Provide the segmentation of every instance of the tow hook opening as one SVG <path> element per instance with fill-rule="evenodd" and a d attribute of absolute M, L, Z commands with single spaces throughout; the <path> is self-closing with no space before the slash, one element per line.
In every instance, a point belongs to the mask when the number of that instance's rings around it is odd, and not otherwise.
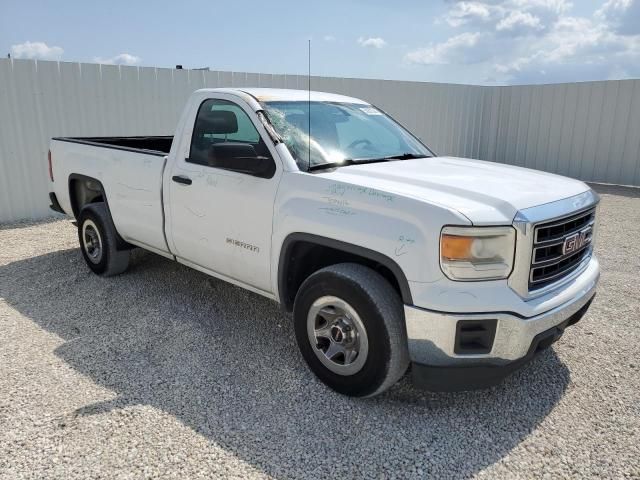
<path fill-rule="evenodd" d="M 494 342 L 497 324 L 497 319 L 482 319 L 478 320 L 461 320 L 457 322 L 454 351 L 455 354 L 486 354 L 490 353 Z"/>

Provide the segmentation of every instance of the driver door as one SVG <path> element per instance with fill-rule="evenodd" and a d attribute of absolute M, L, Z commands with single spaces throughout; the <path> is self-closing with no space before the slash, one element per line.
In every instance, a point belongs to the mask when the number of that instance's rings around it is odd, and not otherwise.
<path fill-rule="evenodd" d="M 216 276 L 250 286 L 264 293 L 272 293 L 270 269 L 270 257 L 273 209 L 281 168 L 272 144 L 254 112 L 240 99 L 230 95 L 221 95 L 221 98 L 204 98 L 196 112 L 192 112 L 193 124 L 190 142 L 178 150 L 176 159 L 169 168 L 168 197 L 170 227 L 168 230 L 173 251 L 179 261 Z M 183 136 L 187 142 L 188 131 Z"/>

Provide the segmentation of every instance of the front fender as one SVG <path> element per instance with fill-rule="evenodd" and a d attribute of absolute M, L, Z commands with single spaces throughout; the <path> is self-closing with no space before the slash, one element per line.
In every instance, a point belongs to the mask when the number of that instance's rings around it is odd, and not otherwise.
<path fill-rule="evenodd" d="M 442 224 L 469 224 L 468 219 L 457 212 L 407 196 L 342 182 L 333 181 L 328 177 L 298 172 L 283 174 L 274 210 L 272 262 L 272 283 L 277 288 L 280 257 L 287 252 L 284 248 L 286 238 L 292 234 L 305 233 L 367 249 L 391 260 L 401 270 L 403 277 L 412 282 L 435 282 L 443 276 L 439 266 L 439 237 Z"/>

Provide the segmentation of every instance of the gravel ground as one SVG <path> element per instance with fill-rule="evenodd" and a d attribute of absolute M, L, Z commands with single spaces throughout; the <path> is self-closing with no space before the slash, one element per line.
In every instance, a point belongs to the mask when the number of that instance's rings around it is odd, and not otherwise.
<path fill-rule="evenodd" d="M 456 394 L 432 394 L 414 389 L 406 378 L 383 396 L 363 401 L 337 395 L 318 382 L 303 363 L 295 345 L 291 319 L 272 302 L 149 253 L 137 251 L 129 273 L 105 280 L 90 273 L 78 251 L 75 228 L 67 220 L 0 227 L 0 478 L 213 478 L 352 478 L 358 476 L 381 478 L 530 478 L 549 477 L 640 478 L 640 296 L 638 286 L 640 267 L 640 190 L 598 187 L 603 197 L 597 248 L 603 269 L 599 295 L 582 322 L 567 331 L 563 339 L 501 385 L 489 390 Z"/>

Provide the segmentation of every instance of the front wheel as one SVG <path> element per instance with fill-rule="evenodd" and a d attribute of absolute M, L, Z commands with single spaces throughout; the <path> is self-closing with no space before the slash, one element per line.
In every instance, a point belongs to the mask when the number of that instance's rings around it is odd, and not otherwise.
<path fill-rule="evenodd" d="M 409 360 L 402 302 L 393 287 L 379 274 L 370 268 L 356 264 L 344 263 L 324 268 L 313 274 L 302 284 L 295 299 L 294 310 L 295 332 L 300 351 L 311 369 L 321 381 L 340 393 L 352 396 L 373 396 L 386 390 L 400 379 L 408 367 Z"/>

